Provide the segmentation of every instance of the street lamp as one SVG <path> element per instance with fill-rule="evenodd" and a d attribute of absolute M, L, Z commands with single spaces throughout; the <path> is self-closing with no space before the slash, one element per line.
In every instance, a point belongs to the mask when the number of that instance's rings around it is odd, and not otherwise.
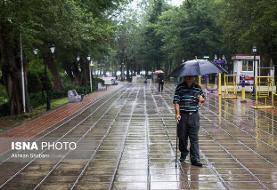
<path fill-rule="evenodd" d="M 80 58 L 79 54 L 76 58 L 76 61 L 79 62 L 80 60 Z"/>
<path fill-rule="evenodd" d="M 89 71 L 90 79 L 90 83 L 91 93 L 92 91 L 92 81 L 91 68 L 91 63 L 92 65 L 91 60 L 91 56 L 89 55 L 88 54 L 87 58 L 89 66 Z"/>
<path fill-rule="evenodd" d="M 217 54 L 214 55 L 214 60 L 217 60 L 218 58 Z"/>
<path fill-rule="evenodd" d="M 90 83 L 91 91 L 92 93 L 92 89 L 93 77 L 93 72 L 92 74 L 93 70 L 93 67 L 94 65 L 92 61 L 91 60 L 89 65 L 90 71 Z"/>
<path fill-rule="evenodd" d="M 254 62 L 253 60 L 254 64 L 253 68 L 254 70 L 254 78 L 253 87 L 252 96 L 255 96 L 255 92 L 256 78 L 256 56 L 257 50 L 256 46 L 253 46 L 252 51 L 254 58 Z"/>
<path fill-rule="evenodd" d="M 121 81 L 123 81 L 123 77 L 124 75 L 123 71 L 124 63 L 122 61 L 121 66 Z"/>
<path fill-rule="evenodd" d="M 47 87 L 49 86 L 46 86 L 46 104 L 47 102 L 46 109 L 47 111 L 51 109 L 51 103 L 49 90 L 51 90 Z M 52 56 L 54 55 L 55 51 L 55 46 L 53 44 L 49 47 L 51 54 L 52 52 Z M 47 74 L 47 66 L 45 61 L 45 80 L 48 79 Z M 47 81 L 48 83 L 48 80 Z"/>
<path fill-rule="evenodd" d="M 51 45 L 50 48 L 51 53 L 54 54 L 55 52 L 55 46 L 53 45 Z"/>
<path fill-rule="evenodd" d="M 44 80 L 45 86 L 44 86 L 46 93 L 46 109 L 47 111 L 51 109 L 50 94 L 49 95 L 48 82 L 50 82 L 46 79 L 48 79 L 47 74 L 47 64 L 45 61 L 44 68 Z M 53 45 L 49 47 L 50 50 L 53 55 L 55 52 L 55 46 Z M 36 55 L 38 55 L 39 51 L 36 47 L 34 50 L 33 48 L 33 53 Z"/>
<path fill-rule="evenodd" d="M 37 55 L 39 50 L 38 49 L 34 49 L 33 52 L 36 56 Z"/>

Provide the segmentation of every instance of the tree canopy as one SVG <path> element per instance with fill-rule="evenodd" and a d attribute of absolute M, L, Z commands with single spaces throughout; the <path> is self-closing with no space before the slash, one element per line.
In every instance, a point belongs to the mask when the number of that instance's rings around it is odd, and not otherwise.
<path fill-rule="evenodd" d="M 6 87 L 9 98 L 11 113 L 16 114 L 22 112 L 22 104 L 20 78 L 20 38 L 22 39 L 26 76 L 28 72 L 28 62 L 34 59 L 33 49 L 39 49 L 39 56 L 47 66 L 52 75 L 53 88 L 58 91 L 62 91 L 64 87 L 60 78 L 60 69 L 64 67 L 66 71 L 73 76 L 80 77 L 79 81 L 86 84 L 88 76 L 87 66 L 85 57 L 91 54 L 95 60 L 107 52 L 109 44 L 112 41 L 114 32 L 116 28 L 116 24 L 112 19 L 113 14 L 127 1 L 123 0 L 80 1 L 74 0 L 59 0 L 55 1 L 45 0 L 38 1 L 34 0 L 22 1 L 5 0 L 0 2 L 0 14 L 1 18 L 0 23 L 0 65 L 3 72 L 1 79 L 2 84 Z M 56 48 L 56 52 L 55 62 L 50 53 L 49 47 L 54 44 Z M 76 69 L 77 65 L 75 60 L 77 55 L 81 56 L 80 64 L 83 69 L 81 70 Z"/>
<path fill-rule="evenodd" d="M 162 69 L 169 73 L 184 60 L 207 56 L 212 58 L 215 54 L 220 56 L 225 55 L 229 61 L 232 55 L 236 53 L 251 53 L 252 46 L 257 46 L 258 52 L 263 58 L 262 62 L 264 66 L 276 65 L 277 59 L 277 1 L 273 0 L 184 0 L 181 6 L 176 7 L 169 4 L 167 0 L 92 0 L 58 0 L 54 1 L 46 0 L 16 0 L 2 0 L 0 4 L 0 57 L 1 83 L 6 89 L 12 114 L 17 114 L 22 112 L 20 73 L 20 38 L 22 39 L 25 75 L 29 83 L 38 87 L 30 89 L 30 93 L 34 93 L 47 87 L 59 92 L 63 92 L 65 87 L 61 78 L 65 72 L 72 82 L 82 86 L 88 85 L 89 69 L 86 57 L 90 54 L 96 64 L 95 70 L 110 71 L 114 74 L 121 70 L 121 77 L 125 72 L 128 79 L 135 73 L 152 71 L 156 69 Z M 41 77 L 44 71 L 45 64 L 50 73 L 47 80 Z M 49 47 L 54 44 L 56 48 L 56 52 L 54 56 L 50 54 Z M 33 54 L 33 49 L 38 49 L 38 55 Z M 45 85 L 43 81 L 48 81 L 52 84 Z M 29 96 L 28 90 L 25 95 Z M 76 61 L 78 55 L 80 60 Z"/>

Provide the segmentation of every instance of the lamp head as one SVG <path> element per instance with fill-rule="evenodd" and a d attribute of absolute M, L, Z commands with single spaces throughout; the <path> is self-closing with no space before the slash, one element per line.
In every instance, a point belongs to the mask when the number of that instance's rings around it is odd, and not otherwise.
<path fill-rule="evenodd" d="M 257 50 L 256 46 L 253 46 L 252 51 L 253 53 L 257 53 Z"/>
<path fill-rule="evenodd" d="M 55 46 L 53 45 L 51 45 L 50 48 L 51 53 L 54 54 L 55 52 Z"/>
<path fill-rule="evenodd" d="M 36 56 L 37 55 L 39 50 L 38 49 L 34 49 L 33 52 Z"/>
<path fill-rule="evenodd" d="M 94 65 L 92 61 L 90 63 L 90 67 L 93 67 Z"/>

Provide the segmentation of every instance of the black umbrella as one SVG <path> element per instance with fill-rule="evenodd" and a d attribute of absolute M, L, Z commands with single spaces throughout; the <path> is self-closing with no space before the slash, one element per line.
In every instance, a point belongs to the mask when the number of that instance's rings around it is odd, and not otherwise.
<path fill-rule="evenodd" d="M 207 60 L 200 59 L 196 59 L 194 60 L 190 60 L 183 63 L 182 64 L 182 65 L 175 69 L 171 74 L 171 76 L 177 77 L 190 76 L 197 76 L 202 75 L 219 73 L 226 72 L 223 68 L 218 66 L 213 63 L 212 63 Z"/>

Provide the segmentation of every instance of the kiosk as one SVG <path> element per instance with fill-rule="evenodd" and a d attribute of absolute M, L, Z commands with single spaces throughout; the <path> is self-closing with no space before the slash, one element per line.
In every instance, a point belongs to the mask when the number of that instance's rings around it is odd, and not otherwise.
<path fill-rule="evenodd" d="M 236 81 L 238 85 L 238 91 L 241 91 L 241 86 L 244 82 L 246 92 L 251 92 L 253 91 L 254 79 L 254 67 L 255 69 L 255 78 L 257 78 L 257 76 L 269 76 L 274 78 L 275 67 L 261 67 L 260 62 L 261 59 L 259 55 L 255 56 L 255 63 L 254 62 L 254 56 L 250 55 L 242 54 L 237 54 L 232 57 L 233 65 L 233 72 L 236 76 Z M 273 88 L 275 92 L 276 87 L 274 86 Z M 255 64 L 255 68 L 254 65 L 254 63 Z"/>

